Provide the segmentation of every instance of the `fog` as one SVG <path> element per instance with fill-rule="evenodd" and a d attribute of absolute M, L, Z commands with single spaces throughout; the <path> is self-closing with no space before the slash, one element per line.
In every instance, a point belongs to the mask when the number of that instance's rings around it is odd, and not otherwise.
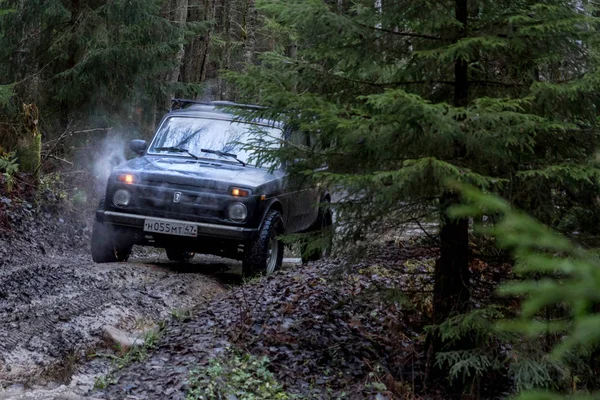
<path fill-rule="evenodd" d="M 113 132 L 111 135 L 106 137 L 98 146 L 98 151 L 91 155 L 92 159 L 92 172 L 95 179 L 95 194 L 98 196 L 102 196 L 106 188 L 107 181 L 113 169 L 118 165 L 123 163 L 127 160 L 125 153 L 127 144 L 126 143 L 118 132 Z"/>

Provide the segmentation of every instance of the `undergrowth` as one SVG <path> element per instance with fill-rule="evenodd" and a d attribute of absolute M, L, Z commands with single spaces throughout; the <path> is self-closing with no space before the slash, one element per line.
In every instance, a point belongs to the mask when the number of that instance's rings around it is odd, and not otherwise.
<path fill-rule="evenodd" d="M 0 172 L 2 175 L 7 192 L 11 192 L 15 184 L 16 175 L 19 170 L 19 165 L 17 157 L 15 152 L 3 153 L 0 148 Z"/>
<path fill-rule="evenodd" d="M 270 360 L 266 357 L 258 357 L 230 349 L 220 356 L 211 360 L 208 366 L 194 369 L 189 375 L 189 389 L 186 400 L 206 400 L 234 398 L 241 400 L 258 400 L 262 399 L 283 400 L 291 399 L 269 370 Z"/>
<path fill-rule="evenodd" d="M 95 378 L 94 389 L 103 389 L 112 384 L 117 383 L 113 373 L 130 365 L 135 362 L 142 362 L 146 360 L 151 352 L 156 346 L 164 332 L 166 325 L 163 321 L 157 329 L 149 330 L 143 337 L 143 344 L 126 349 L 117 344 L 115 350 L 115 354 L 94 354 L 94 356 L 111 359 L 111 372 L 106 375 Z"/>

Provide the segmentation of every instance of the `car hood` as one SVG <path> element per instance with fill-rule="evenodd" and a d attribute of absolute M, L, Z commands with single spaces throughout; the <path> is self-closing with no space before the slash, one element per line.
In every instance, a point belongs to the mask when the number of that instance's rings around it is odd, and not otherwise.
<path fill-rule="evenodd" d="M 187 186 L 210 189 L 226 189 L 233 185 L 255 189 L 277 180 L 282 174 L 277 171 L 271 173 L 266 169 L 221 162 L 217 160 L 196 160 L 180 157 L 151 157 L 147 156 L 128 161 L 115 170 L 115 173 L 130 173 L 140 178 L 142 182 L 149 184 L 167 184 Z"/>

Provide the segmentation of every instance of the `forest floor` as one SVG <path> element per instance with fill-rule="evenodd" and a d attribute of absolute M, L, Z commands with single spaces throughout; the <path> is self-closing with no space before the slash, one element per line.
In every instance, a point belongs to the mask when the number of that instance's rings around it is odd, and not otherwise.
<path fill-rule="evenodd" d="M 276 275 L 236 286 L 196 308 L 183 318 L 170 320 L 149 356 L 143 360 L 134 362 L 111 375 L 107 387 L 91 391 L 90 397 L 106 399 L 169 399 L 202 398 L 202 394 L 213 394 L 205 398 L 238 398 L 235 389 L 254 393 L 257 398 L 285 398 L 276 395 L 305 399 L 411 398 L 422 389 L 425 355 L 422 324 L 431 308 L 432 265 L 437 253 L 436 249 L 418 245 L 403 247 L 394 242 L 388 242 L 372 249 L 367 256 L 368 262 L 349 262 L 338 259 L 313 263 L 307 266 L 285 269 Z M 412 292 L 399 292 L 401 287 L 410 287 Z M 270 386 L 279 386 L 274 392 L 264 388 Z"/>
<path fill-rule="evenodd" d="M 439 251 L 424 238 L 374 241 L 360 258 L 338 257 L 302 266 L 288 259 L 282 271 L 273 276 L 242 282 L 239 263 L 213 257 L 196 257 L 191 265 L 169 263 L 163 253 L 136 248 L 130 262 L 100 265 L 92 263 L 88 247 L 93 210 L 56 208 L 53 199 L 23 201 L 0 193 L 0 321 L 0 399 L 68 399 L 68 393 L 105 399 L 165 399 L 238 398 L 239 392 L 255 393 L 255 398 L 350 399 L 415 399 L 426 390 L 430 398 L 444 398 L 433 389 L 424 387 L 427 358 L 424 328 L 431 320 L 433 269 Z M 144 337 L 142 345 L 124 348 L 107 337 L 108 330 Z"/>

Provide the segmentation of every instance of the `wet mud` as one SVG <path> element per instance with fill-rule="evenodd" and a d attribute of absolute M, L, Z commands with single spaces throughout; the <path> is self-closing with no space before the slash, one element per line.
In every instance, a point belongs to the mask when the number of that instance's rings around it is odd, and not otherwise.
<path fill-rule="evenodd" d="M 192 265 L 170 264 L 160 252 L 152 256 L 142 253 L 126 263 L 94 264 L 86 253 L 50 257 L 41 257 L 30 263 L 21 263 L 0 269 L 0 373 L 0 398 L 22 398 L 34 388 L 70 385 L 77 374 L 94 374 L 93 354 L 96 349 L 108 347 L 103 338 L 103 329 L 109 325 L 130 332 L 159 323 L 174 314 L 210 300 L 213 296 L 226 290 L 230 276 L 225 272 L 233 266 L 219 259 L 198 257 Z M 101 373 L 107 368 L 96 365 Z M 80 370 L 86 363 L 89 371 Z M 91 382 L 82 382 L 85 387 Z"/>

